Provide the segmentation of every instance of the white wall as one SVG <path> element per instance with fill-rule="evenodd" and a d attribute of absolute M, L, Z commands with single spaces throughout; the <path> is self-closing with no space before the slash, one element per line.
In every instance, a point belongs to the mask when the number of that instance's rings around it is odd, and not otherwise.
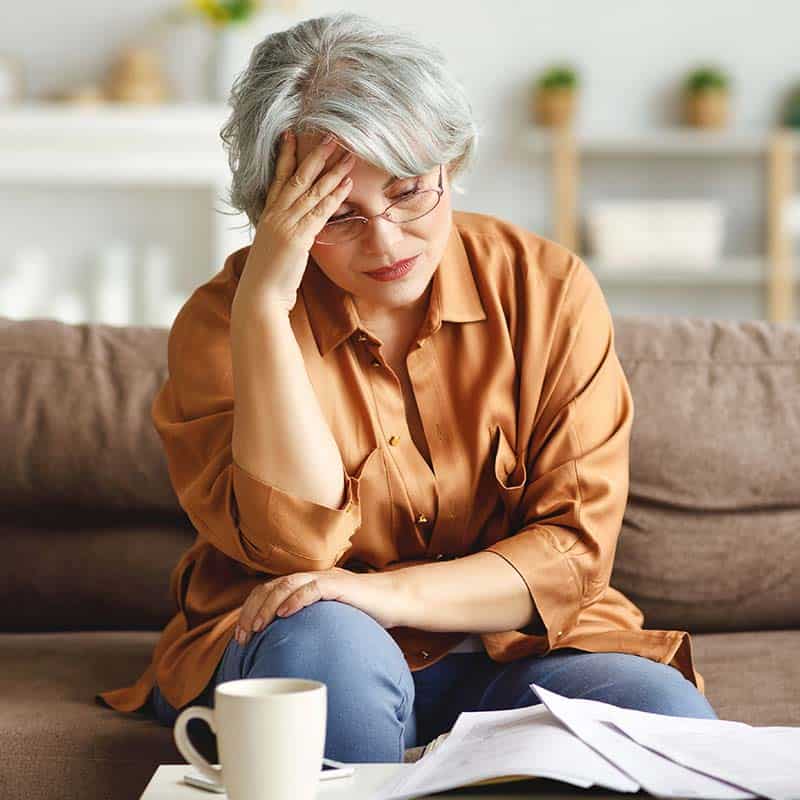
<path fill-rule="evenodd" d="M 455 199 L 457 207 L 495 214 L 546 235 L 551 235 L 547 165 L 526 151 L 519 137 L 529 123 L 531 86 L 534 76 L 553 59 L 571 59 L 581 70 L 584 82 L 578 126 L 595 131 L 622 132 L 675 123 L 676 89 L 687 69 L 698 61 L 715 61 L 728 69 L 734 80 L 733 123 L 736 127 L 761 130 L 773 124 L 788 87 L 800 81 L 800 4 L 795 0 L 692 0 L 567 0 L 539 2 L 461 0 L 435 3 L 429 0 L 333 2 L 307 0 L 300 5 L 299 17 L 316 16 L 344 8 L 403 26 L 444 50 L 453 71 L 468 89 L 483 136 L 477 165 L 464 182 L 470 193 Z M 0 37 L 0 49 L 24 59 L 31 95 L 99 78 L 120 46 L 145 36 L 155 17 L 175 4 L 159 0 L 141 0 L 134 4 L 110 4 L 102 0 L 78 0 L 53 4 L 45 11 L 33 4 L 4 9 Z M 596 161 L 585 163 L 586 190 L 581 197 L 582 208 L 595 197 L 674 196 L 715 197 L 729 205 L 733 214 L 726 250 L 732 253 L 752 253 L 763 249 L 763 175 L 760 161 L 706 163 L 699 171 L 695 162 L 669 163 L 655 169 L 651 164 Z M 24 215 L 45 214 L 38 229 L 63 241 L 57 202 L 38 207 L 20 196 Z M 153 203 L 172 201 L 153 197 L 145 209 L 132 197 L 125 218 L 102 223 L 104 232 L 118 224 L 133 231 L 153 213 Z M 20 222 L 14 219 L 15 192 L 0 187 L 0 203 L 7 209 L 0 223 L 0 237 L 12 236 Z M 193 282 L 192 264 L 184 268 L 186 286 Z M 177 233 L 176 246 L 186 248 L 185 231 Z M 90 210 L 94 201 L 86 194 L 81 198 Z M 207 198 L 195 197 L 189 204 L 203 205 Z M 202 233 L 190 239 L 202 246 Z"/>

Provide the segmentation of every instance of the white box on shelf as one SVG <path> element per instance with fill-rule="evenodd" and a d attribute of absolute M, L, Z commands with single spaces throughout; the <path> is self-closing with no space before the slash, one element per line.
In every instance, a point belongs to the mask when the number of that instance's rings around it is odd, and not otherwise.
<path fill-rule="evenodd" d="M 132 246 L 123 241 L 112 241 L 103 246 L 96 261 L 91 289 L 91 322 L 115 325 L 128 325 L 134 323 L 134 267 Z"/>
<path fill-rule="evenodd" d="M 609 271 L 629 269 L 645 269 L 650 265 L 706 270 L 712 269 L 719 261 L 722 248 L 724 232 L 724 213 L 719 203 L 704 200 L 688 201 L 665 201 L 609 201 L 597 203 L 590 208 L 587 217 L 588 245 L 595 258 Z"/>
<path fill-rule="evenodd" d="M 75 325 L 85 323 L 87 319 L 87 304 L 81 292 L 66 290 L 51 298 L 47 306 L 46 313 L 47 318 L 54 319 L 63 323 Z"/>
<path fill-rule="evenodd" d="M 50 257 L 44 248 L 37 245 L 28 245 L 18 249 L 12 256 L 11 269 L 0 277 L 0 316 L 19 320 L 47 316 L 47 301 L 52 280 L 51 272 L 52 268 Z"/>
<path fill-rule="evenodd" d="M 784 224 L 789 235 L 800 239 L 800 195 L 794 195 L 787 203 L 784 212 Z"/>
<path fill-rule="evenodd" d="M 163 321 L 163 310 L 165 306 L 171 308 L 173 289 L 173 275 L 175 266 L 173 257 L 168 248 L 160 243 L 154 242 L 144 246 L 140 259 L 139 270 L 139 318 L 142 324 L 153 325 L 161 325 Z"/>

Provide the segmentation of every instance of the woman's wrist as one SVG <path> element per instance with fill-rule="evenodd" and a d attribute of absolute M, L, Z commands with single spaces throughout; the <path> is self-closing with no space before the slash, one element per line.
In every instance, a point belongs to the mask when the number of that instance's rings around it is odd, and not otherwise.
<path fill-rule="evenodd" d="M 373 580 L 383 593 L 391 599 L 391 610 L 392 624 L 385 627 L 394 627 L 407 626 L 409 619 L 413 616 L 411 607 L 412 599 L 409 593 L 409 585 L 402 574 L 404 570 L 400 569 L 390 570 L 365 574 L 364 578 Z"/>

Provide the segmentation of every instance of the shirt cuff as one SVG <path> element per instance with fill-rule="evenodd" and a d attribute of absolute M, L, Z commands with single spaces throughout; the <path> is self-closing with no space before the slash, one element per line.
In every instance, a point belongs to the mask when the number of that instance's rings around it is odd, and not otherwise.
<path fill-rule="evenodd" d="M 518 572 L 526 584 L 546 630 L 545 635 L 524 629 L 521 633 L 546 636 L 548 650 L 576 624 L 581 608 L 582 595 L 579 578 L 568 555 L 554 547 L 549 541 L 549 533 L 545 526 L 533 525 L 484 549 L 502 556 Z"/>
<path fill-rule="evenodd" d="M 353 476 L 345 472 L 345 498 L 341 507 L 335 508 L 293 495 L 257 478 L 234 461 L 232 465 L 232 479 L 239 524 L 244 546 L 250 550 L 248 554 L 253 560 L 273 565 L 283 572 L 332 568 L 350 547 L 350 540 L 361 524 L 360 477 L 369 460 L 379 448 L 374 448 Z"/>

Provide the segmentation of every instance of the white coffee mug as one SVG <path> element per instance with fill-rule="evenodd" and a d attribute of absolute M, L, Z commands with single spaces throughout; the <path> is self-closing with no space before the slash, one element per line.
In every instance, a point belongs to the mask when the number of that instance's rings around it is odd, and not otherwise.
<path fill-rule="evenodd" d="M 222 682 L 215 687 L 213 709 L 203 706 L 192 706 L 179 713 L 174 726 L 174 738 L 179 751 L 203 776 L 224 786 L 230 800 L 313 800 L 317 792 L 324 753 L 327 712 L 327 686 L 320 681 L 292 678 L 253 678 Z M 216 735 L 220 766 L 213 766 L 200 755 L 189 739 L 186 727 L 191 718 L 204 719 Z"/>

